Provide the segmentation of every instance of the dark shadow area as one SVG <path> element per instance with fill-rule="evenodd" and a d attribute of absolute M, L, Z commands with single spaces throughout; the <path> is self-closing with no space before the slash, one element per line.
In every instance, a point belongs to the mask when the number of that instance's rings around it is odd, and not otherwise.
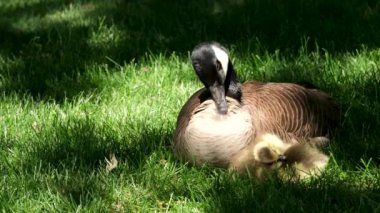
<path fill-rule="evenodd" d="M 377 200 L 380 198 L 380 191 L 379 187 L 375 187 L 371 190 L 358 188 L 349 183 L 342 181 L 335 181 L 327 179 L 318 180 L 312 185 L 315 187 L 310 187 L 305 184 L 293 182 L 285 183 L 275 179 L 266 181 L 262 183 L 254 183 L 250 180 L 242 180 L 237 183 L 228 179 L 217 181 L 211 190 L 215 197 L 215 206 L 222 212 L 255 212 L 332 212 L 371 212 L 379 207 Z"/>
<path fill-rule="evenodd" d="M 316 1 L 306 1 L 295 0 L 283 2 L 273 1 L 223 1 L 216 3 L 212 1 L 179 1 L 169 4 L 165 4 L 157 0 L 149 0 L 145 1 L 120 1 L 117 10 L 106 12 L 116 23 L 126 27 L 136 33 L 134 41 L 138 39 L 138 35 L 144 36 L 143 53 L 149 48 L 155 52 L 170 51 L 176 51 L 180 52 L 187 51 L 200 41 L 207 40 L 216 40 L 226 44 L 241 44 L 242 48 L 257 38 L 265 48 L 271 51 L 278 49 L 297 51 L 301 45 L 301 38 L 305 36 L 309 37 L 323 48 L 327 48 L 330 51 L 348 51 L 359 47 L 364 44 L 370 47 L 378 47 L 380 40 L 379 33 L 380 27 L 377 23 L 380 19 L 380 4 L 375 1 L 366 1 L 352 0 L 343 2 L 322 0 Z"/>
<path fill-rule="evenodd" d="M 169 143 L 172 137 L 170 131 L 166 129 L 153 129 L 145 125 L 141 125 L 146 129 L 143 131 L 136 130 L 136 133 L 132 134 L 136 137 L 122 138 L 118 138 L 117 133 L 105 130 L 101 130 L 89 121 L 76 121 L 74 125 L 69 124 L 65 126 L 63 125 L 55 128 L 55 133 L 46 133 L 46 135 L 55 135 L 51 138 L 46 138 L 43 142 L 39 141 L 34 144 L 33 153 L 29 155 L 36 157 L 30 161 L 42 162 L 46 166 L 59 168 L 63 165 L 70 165 L 84 167 L 91 169 L 95 169 L 99 167 L 105 167 L 105 158 L 109 158 L 110 154 L 115 154 L 116 157 L 122 161 L 126 161 L 128 165 L 128 170 L 134 170 L 140 167 L 139 163 L 144 163 L 146 158 L 150 156 L 153 151 L 158 151 L 158 148 L 167 148 L 168 144 L 162 143 Z M 123 124 L 125 127 L 125 131 L 132 131 L 133 127 Z"/>
<path fill-rule="evenodd" d="M 267 1 L 227 0 L 219 2 L 209 1 L 186 1 L 182 0 L 168 3 L 156 0 L 132 1 L 82 1 L 62 0 L 60 1 L 46 1 L 0 8 L 0 36 L 1 56 L 19 58 L 21 62 L 16 66 L 5 68 L 2 73 L 9 81 L 3 88 L 6 92 L 26 92 L 37 98 L 61 100 L 65 98 L 70 98 L 81 92 L 96 90 L 97 85 L 90 82 L 83 75 L 86 65 L 97 63 L 107 63 L 115 65 L 105 58 L 110 58 L 119 64 L 143 57 L 146 52 L 169 54 L 174 51 L 184 55 L 201 41 L 216 40 L 228 46 L 233 45 L 238 47 L 242 52 L 267 50 L 271 52 L 278 49 L 290 55 L 300 48 L 302 38 L 309 37 L 311 50 L 315 43 L 332 53 L 351 51 L 364 45 L 370 48 L 379 47 L 380 41 L 380 3 L 372 0 L 365 1 L 351 0 L 342 2 L 325 0 L 311 1 L 296 0 L 280 2 L 271 0 Z M 23 20 L 38 18 L 76 6 L 91 23 L 86 25 L 73 25 L 68 21 L 59 21 L 46 24 L 38 21 L 34 24 L 43 25 L 26 30 L 17 27 L 13 24 Z M 117 42 L 112 41 L 105 45 L 89 45 L 89 39 L 99 26 L 116 27 L 120 32 Z"/>
<path fill-rule="evenodd" d="M 29 141 L 31 149 L 25 151 L 29 157 L 7 165 L 6 166 L 16 174 L 21 173 L 25 175 L 53 175 L 47 179 L 52 182 L 45 183 L 41 183 L 34 178 L 30 178 L 30 188 L 43 187 L 47 185 L 74 204 L 86 206 L 94 199 L 101 198 L 106 198 L 109 194 L 110 188 L 105 179 L 109 180 L 111 177 L 106 177 L 106 163 L 105 158 L 111 159 L 109 155 L 114 154 L 120 164 L 111 174 L 118 176 L 122 170 L 124 174 L 132 174 L 144 169 L 147 159 L 151 156 L 153 152 L 166 152 L 171 148 L 169 143 L 172 136 L 170 130 L 166 129 L 153 128 L 143 124 L 129 125 L 121 124 L 124 126 L 123 131 L 134 132 L 127 138 L 121 138 L 115 133 L 105 127 L 97 127 L 93 121 L 86 119 L 74 119 L 65 124 L 54 124 L 52 129 L 42 131 L 35 136 L 33 140 Z"/>
<path fill-rule="evenodd" d="M 35 98 L 55 99 L 59 101 L 64 99 L 67 94 L 68 98 L 94 86 L 87 82 L 75 81 L 76 77 L 83 71 L 87 62 L 91 57 L 92 50 L 87 43 L 87 39 L 89 31 L 88 27 L 80 26 L 71 26 L 68 22 L 46 23 L 38 21 L 29 25 L 42 25 L 36 26 L 30 30 L 22 30 L 13 26 L 13 22 L 17 22 L 17 17 L 22 17 L 27 21 L 34 18 L 38 19 L 56 11 L 62 10 L 69 5 L 70 1 L 49 1 L 25 6 L 22 8 L 9 8 L 0 10 L 0 45 L 2 48 L 0 51 L 0 56 L 12 59 L 17 58 L 19 62 L 13 66 L 9 67 L 4 67 L 1 74 L 8 78 L 5 84 L 3 90 L 7 93 L 15 91 L 18 92 L 31 94 Z"/>
<path fill-rule="evenodd" d="M 380 122 L 380 116 L 379 118 L 380 108 L 378 94 L 380 94 L 380 87 L 374 82 L 368 82 L 367 84 L 356 87 L 352 86 L 352 90 L 356 89 L 361 90 L 365 93 L 364 97 L 358 97 L 355 103 L 348 103 L 342 100 L 342 108 L 345 115 L 343 118 L 343 122 L 342 126 L 336 134 L 335 137 L 336 141 L 333 145 L 338 150 L 333 150 L 334 155 L 339 161 L 342 160 L 346 162 L 350 162 L 351 165 L 358 166 L 363 158 L 366 161 L 370 160 L 377 165 L 380 165 L 380 134 L 379 130 Z"/>
<path fill-rule="evenodd" d="M 138 58 L 148 50 L 154 53 L 176 52 L 185 53 L 190 50 L 200 41 L 215 40 L 227 45 L 237 46 L 242 52 L 266 50 L 271 52 L 279 49 L 291 54 L 296 52 L 302 45 L 302 38 L 310 37 L 309 49 L 313 50 L 315 42 L 330 52 L 344 52 L 354 50 L 364 44 L 370 48 L 380 46 L 380 28 L 378 24 L 380 20 L 380 3 L 373 1 L 366 1 L 352 0 L 343 2 L 323 0 L 315 1 L 309 1 L 295 0 L 283 2 L 273 1 L 265 1 L 227 0 L 218 2 L 210 1 L 178 1 L 165 4 L 157 0 L 147 0 L 145 1 L 119 1 L 116 8 L 109 10 L 95 9 L 94 13 L 103 13 L 116 24 L 126 30 L 124 45 L 120 47 L 123 51 L 115 57 L 121 60 L 129 60 L 133 58 Z"/>

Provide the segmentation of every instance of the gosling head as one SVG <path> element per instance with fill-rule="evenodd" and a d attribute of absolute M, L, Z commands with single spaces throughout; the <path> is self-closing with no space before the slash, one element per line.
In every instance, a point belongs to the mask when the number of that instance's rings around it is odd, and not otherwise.
<path fill-rule="evenodd" d="M 234 73 L 232 65 L 229 59 L 228 52 L 223 46 L 215 42 L 210 43 L 202 43 L 196 46 L 192 52 L 191 58 L 193 67 L 197 75 L 201 81 L 210 92 L 212 98 L 216 105 L 217 109 L 220 114 L 226 114 L 228 109 L 227 104 L 226 97 L 227 93 L 230 93 L 230 96 L 236 98 L 235 96 L 238 95 L 238 99 L 240 102 L 240 83 L 239 85 Z"/>
<path fill-rule="evenodd" d="M 257 162 L 260 162 L 268 164 L 278 162 L 283 162 L 287 161 L 287 159 L 286 155 L 284 155 L 285 150 L 291 145 L 287 144 L 277 136 L 273 134 L 265 134 L 260 136 L 257 140 L 253 150 L 253 154 Z"/>

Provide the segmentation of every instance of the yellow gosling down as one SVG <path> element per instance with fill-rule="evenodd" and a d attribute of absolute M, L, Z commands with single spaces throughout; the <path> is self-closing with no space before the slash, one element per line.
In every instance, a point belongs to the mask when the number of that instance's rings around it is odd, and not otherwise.
<path fill-rule="evenodd" d="M 295 144 L 287 149 L 284 154 L 286 158 L 282 165 L 282 169 L 279 174 L 283 179 L 294 180 L 300 179 L 304 179 L 308 178 L 312 176 L 320 176 L 326 167 L 330 158 L 324 154 L 316 147 L 309 144 L 303 143 L 298 143 L 300 144 Z"/>
<path fill-rule="evenodd" d="M 230 169 L 242 174 L 248 173 L 260 180 L 263 180 L 272 174 L 276 173 L 284 180 L 292 180 L 305 179 L 314 176 L 319 176 L 325 168 L 328 162 L 329 157 L 322 153 L 317 147 L 312 145 L 309 143 L 286 143 L 276 135 L 267 133 L 268 134 L 263 134 L 256 138 L 254 142 L 244 150 L 234 159 L 230 165 Z M 326 142 L 326 139 L 316 138 L 309 141 L 314 141 L 316 140 Z"/>

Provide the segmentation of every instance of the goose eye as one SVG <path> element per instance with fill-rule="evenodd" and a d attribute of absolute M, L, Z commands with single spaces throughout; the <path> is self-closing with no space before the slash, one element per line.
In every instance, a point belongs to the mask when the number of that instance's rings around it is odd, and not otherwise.
<path fill-rule="evenodd" d="M 216 65 L 216 71 L 220 71 L 221 69 L 221 64 L 217 59 L 216 63 L 215 67 Z"/>
<path fill-rule="evenodd" d="M 196 63 L 197 64 L 193 64 L 194 69 L 198 72 L 202 71 L 201 70 L 201 68 L 200 64 Z"/>

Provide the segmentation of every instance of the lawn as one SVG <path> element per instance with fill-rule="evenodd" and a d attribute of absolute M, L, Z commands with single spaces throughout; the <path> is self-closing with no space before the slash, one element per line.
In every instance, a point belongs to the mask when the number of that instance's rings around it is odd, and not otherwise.
<path fill-rule="evenodd" d="M 166 2 L 155 0 L 130 1 L 72 0 L 0 0 L 0 211 L 5 212 L 151 212 L 157 211 L 186 212 L 291 212 L 380 212 L 380 3 L 376 1 L 347 0 L 287 1 L 205 1 L 201 0 Z M 239 77 L 243 80 L 253 79 L 262 81 L 291 82 L 307 81 L 328 92 L 340 103 L 343 113 L 342 125 L 336 132 L 326 152 L 331 156 L 328 168 L 322 177 L 303 182 L 283 182 L 275 178 L 260 182 L 216 168 L 189 166 L 175 159 L 170 145 L 178 112 L 188 97 L 202 86 L 194 74 L 189 59 L 190 51 L 198 42 L 216 40 L 228 47 Z M 110 160 L 114 155 L 118 162 L 116 169 L 108 170 L 106 159 Z"/>

